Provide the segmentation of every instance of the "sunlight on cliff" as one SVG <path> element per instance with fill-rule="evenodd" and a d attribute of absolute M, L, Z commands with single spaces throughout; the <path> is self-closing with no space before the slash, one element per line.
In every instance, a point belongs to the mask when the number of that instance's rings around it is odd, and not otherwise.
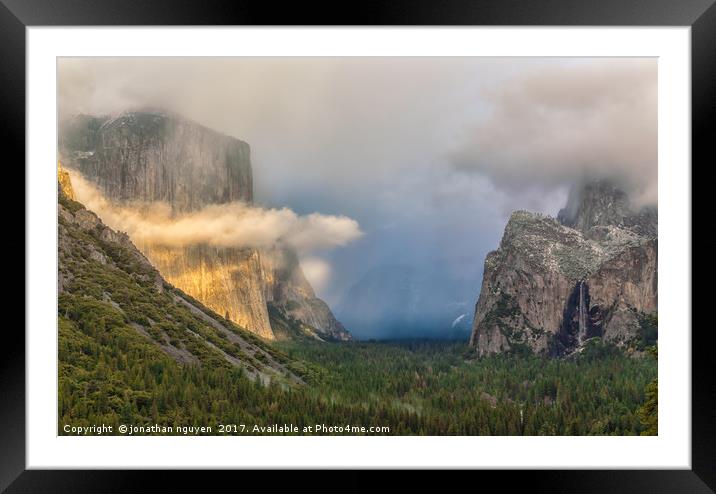
<path fill-rule="evenodd" d="M 301 252 L 343 246 L 364 235 L 356 221 L 345 216 L 325 215 L 318 213 L 300 216 L 288 208 L 268 209 L 251 206 L 241 202 L 208 205 L 196 211 L 175 214 L 168 203 L 138 203 L 120 206 L 113 204 L 104 197 L 100 190 L 76 172 L 70 172 L 78 200 L 100 216 L 110 227 L 126 232 L 134 242 L 171 247 L 185 247 L 195 245 L 208 245 L 216 247 L 241 247 L 264 248 L 280 244 L 289 246 Z"/>
<path fill-rule="evenodd" d="M 168 282 L 200 301 L 221 316 L 266 339 L 274 339 L 267 307 L 267 302 L 314 299 L 316 295 L 306 278 L 320 288 L 327 282 L 331 271 L 329 264 L 310 254 L 315 250 L 346 245 L 363 234 L 356 221 L 346 217 L 315 214 L 300 216 L 289 209 L 264 209 L 237 202 L 207 206 L 195 212 L 175 213 L 167 203 L 134 203 L 119 205 L 110 202 L 97 187 L 73 170 L 58 169 L 73 186 L 77 199 L 94 212 L 110 227 L 125 232 Z"/>

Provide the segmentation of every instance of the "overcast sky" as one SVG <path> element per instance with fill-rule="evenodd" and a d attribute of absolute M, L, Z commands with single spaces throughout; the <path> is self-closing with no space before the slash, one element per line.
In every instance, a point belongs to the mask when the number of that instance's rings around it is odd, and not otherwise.
<path fill-rule="evenodd" d="M 346 290 L 369 270 L 382 265 L 405 264 L 424 269 L 437 267 L 459 279 L 475 280 L 465 298 L 473 306 L 479 291 L 484 256 L 497 246 L 510 211 L 522 208 L 554 215 L 564 203 L 569 185 L 586 177 L 618 177 L 641 203 L 656 203 L 656 114 L 657 63 L 655 59 L 447 58 L 152 58 L 60 59 L 58 63 L 59 114 L 116 112 L 144 106 L 162 107 L 247 142 L 251 145 L 256 203 L 262 207 L 289 208 L 300 215 L 314 213 L 345 216 L 358 222 L 363 235 L 343 247 L 313 251 L 305 264 L 320 293 L 332 306 L 338 304 Z"/>

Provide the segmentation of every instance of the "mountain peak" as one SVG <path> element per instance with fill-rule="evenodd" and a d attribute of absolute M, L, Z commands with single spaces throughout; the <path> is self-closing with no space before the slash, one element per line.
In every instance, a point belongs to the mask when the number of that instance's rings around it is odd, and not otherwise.
<path fill-rule="evenodd" d="M 628 194 L 621 187 L 609 180 L 602 179 L 591 181 L 572 187 L 565 207 L 559 211 L 557 218 L 562 225 L 578 230 L 585 234 L 589 234 L 593 227 L 608 227 L 612 226 L 629 229 L 642 235 L 655 237 L 657 233 L 657 212 L 655 208 L 647 207 L 636 209 L 632 203 Z"/>

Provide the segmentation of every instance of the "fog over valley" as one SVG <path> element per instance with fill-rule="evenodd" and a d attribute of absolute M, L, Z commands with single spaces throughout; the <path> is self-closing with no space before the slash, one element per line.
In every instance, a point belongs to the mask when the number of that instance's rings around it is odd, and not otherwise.
<path fill-rule="evenodd" d="M 297 256 L 307 281 L 354 338 L 469 338 L 487 253 L 497 248 L 512 211 L 525 210 L 555 216 L 565 206 L 571 187 L 589 180 L 607 178 L 621 185 L 639 206 L 657 203 L 657 59 L 479 58 L 256 58 L 63 58 L 58 60 L 58 105 L 60 124 L 79 114 L 114 116 L 128 110 L 153 109 L 168 112 L 249 143 L 254 204 L 238 201 L 174 210 L 164 203 L 115 204 L 94 184 L 75 169 L 70 170 L 76 197 L 111 227 L 128 233 L 131 239 L 176 250 L 200 245 L 219 248 L 290 248 Z"/>

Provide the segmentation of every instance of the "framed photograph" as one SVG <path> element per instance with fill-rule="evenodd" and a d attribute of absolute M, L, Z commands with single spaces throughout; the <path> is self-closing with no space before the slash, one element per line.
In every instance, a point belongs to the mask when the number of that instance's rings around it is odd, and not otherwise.
<path fill-rule="evenodd" d="M 4 2 L 0 8 L 4 139 L 25 167 L 25 331 L 7 335 L 2 382 L 2 488 L 9 492 L 131 490 L 144 481 L 130 470 L 419 469 L 520 470 L 531 487 L 566 491 L 711 492 L 716 482 L 712 397 L 714 385 L 709 331 L 692 330 L 692 161 L 713 159 L 709 118 L 715 104 L 716 9 L 712 1 L 578 4 L 571 2 L 388 2 L 363 6 L 349 15 L 315 7 L 258 8 L 256 3 L 168 2 Z M 345 477 L 359 491 L 360 477 Z"/>

